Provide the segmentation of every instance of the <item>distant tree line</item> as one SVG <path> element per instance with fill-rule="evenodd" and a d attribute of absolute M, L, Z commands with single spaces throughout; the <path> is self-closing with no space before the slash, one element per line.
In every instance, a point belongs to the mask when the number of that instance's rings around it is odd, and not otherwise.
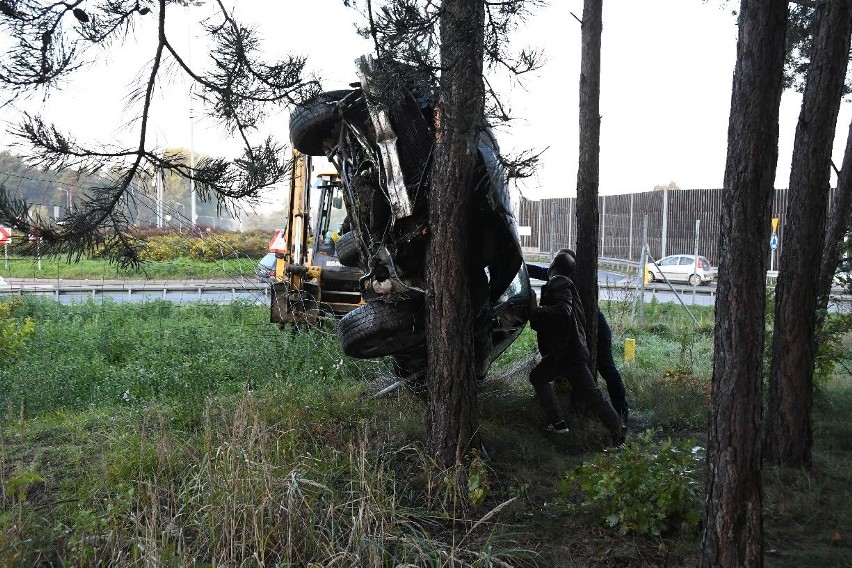
<path fill-rule="evenodd" d="M 72 211 L 77 208 L 86 195 L 89 188 L 109 183 L 106 176 L 91 175 L 72 169 L 57 171 L 32 167 L 21 157 L 4 149 L 0 154 L 0 183 L 18 198 L 30 204 L 31 213 L 47 221 L 57 222 L 62 220 Z M 170 218 L 163 225 L 180 230 L 191 225 L 191 191 L 189 181 L 170 172 L 166 172 L 163 177 L 163 215 Z M 152 184 L 140 182 L 133 186 L 136 190 L 129 193 L 125 205 L 134 226 L 138 227 L 156 226 L 156 191 Z M 220 214 L 215 203 L 197 199 L 196 208 L 198 226 L 234 230 L 239 228 L 240 223 L 229 214 Z M 272 229 L 279 228 L 285 217 L 281 214 L 267 216 L 248 214 L 243 217 L 243 227 Z M 185 149 L 176 149 L 167 153 L 186 153 Z"/>

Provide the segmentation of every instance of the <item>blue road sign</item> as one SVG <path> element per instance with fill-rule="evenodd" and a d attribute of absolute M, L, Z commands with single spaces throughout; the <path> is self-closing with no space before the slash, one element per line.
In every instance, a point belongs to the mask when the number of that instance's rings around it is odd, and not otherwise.
<path fill-rule="evenodd" d="M 778 246 L 778 237 L 776 233 L 771 234 L 770 243 L 770 247 L 772 251 L 777 250 Z"/>

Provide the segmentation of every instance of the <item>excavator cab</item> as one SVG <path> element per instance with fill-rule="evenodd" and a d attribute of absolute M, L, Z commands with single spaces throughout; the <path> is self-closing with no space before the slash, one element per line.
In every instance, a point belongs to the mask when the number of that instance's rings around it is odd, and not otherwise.
<path fill-rule="evenodd" d="M 337 173 L 323 173 L 313 177 L 312 157 L 293 151 L 287 227 L 277 233 L 270 246 L 270 251 L 276 253 L 276 278 L 271 287 L 270 322 L 282 325 L 317 325 L 327 318 L 341 317 L 363 303 L 358 281 L 364 275 L 360 268 L 342 265 L 337 257 L 336 244 L 347 214 Z M 316 201 L 315 215 L 311 215 L 311 204 Z M 313 189 L 318 193 L 313 201 Z"/>

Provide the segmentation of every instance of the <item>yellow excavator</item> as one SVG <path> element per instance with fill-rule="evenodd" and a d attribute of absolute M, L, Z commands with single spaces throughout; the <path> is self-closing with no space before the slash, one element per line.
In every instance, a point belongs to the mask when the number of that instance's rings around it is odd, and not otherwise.
<path fill-rule="evenodd" d="M 328 317 L 340 317 L 363 303 L 358 281 L 365 274 L 356 266 L 346 266 L 339 261 L 337 246 L 341 227 L 345 222 L 347 213 L 337 172 L 313 175 L 312 157 L 294 150 L 292 160 L 287 223 L 285 230 L 277 231 L 270 244 L 270 251 L 276 254 L 276 278 L 271 287 L 271 300 L 270 319 L 273 324 L 316 325 Z M 312 189 L 316 189 L 316 218 L 311 217 Z"/>

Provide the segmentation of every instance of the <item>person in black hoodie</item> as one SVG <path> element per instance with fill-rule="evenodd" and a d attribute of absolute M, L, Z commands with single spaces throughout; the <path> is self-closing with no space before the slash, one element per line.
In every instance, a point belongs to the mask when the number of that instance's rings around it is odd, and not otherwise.
<path fill-rule="evenodd" d="M 626 432 L 629 411 L 629 407 L 626 398 L 626 391 L 622 377 L 614 361 L 612 350 L 612 331 L 602 310 L 598 306 L 597 347 L 597 371 L 605 381 L 611 404 L 619 415 L 622 421 L 622 427 Z M 547 281 L 548 267 L 532 264 L 527 264 L 528 273 L 530 277 L 540 280 Z M 562 248 L 557 252 L 569 254 L 576 262 L 576 254 L 572 249 Z"/>
<path fill-rule="evenodd" d="M 576 268 L 576 262 L 573 256 L 563 252 L 556 255 L 548 268 L 548 280 L 541 290 L 541 302 L 535 306 L 535 295 L 531 296 L 530 325 L 537 332 L 538 346 L 543 359 L 530 372 L 529 379 L 545 412 L 547 432 L 567 433 L 568 429 L 562 409 L 556 396 L 552 384 L 555 379 L 563 376 L 567 378 L 577 402 L 592 410 L 610 433 L 612 445 L 620 445 L 624 440 L 621 419 L 610 403 L 602 394 L 588 368 L 589 354 L 586 342 L 585 321 L 583 309 L 578 292 L 571 278 Z"/>

